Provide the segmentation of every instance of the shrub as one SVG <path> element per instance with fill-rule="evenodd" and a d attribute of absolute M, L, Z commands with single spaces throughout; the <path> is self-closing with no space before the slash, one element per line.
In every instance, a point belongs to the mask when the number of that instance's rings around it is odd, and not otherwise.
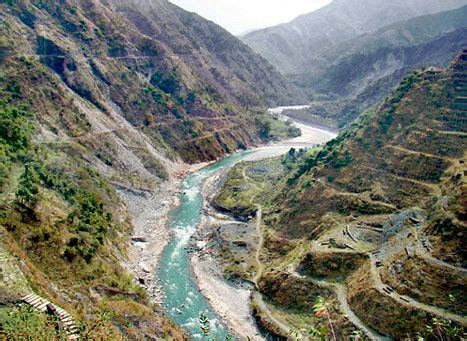
<path fill-rule="evenodd" d="M 0 103 L 0 145 L 7 153 L 11 158 L 15 159 L 26 151 L 30 143 L 31 136 L 34 130 L 34 128 L 31 122 L 33 115 L 19 108 Z"/>
<path fill-rule="evenodd" d="M 386 134 L 387 133 L 389 128 L 392 124 L 394 122 L 394 118 L 392 113 L 390 112 L 388 112 L 379 122 L 380 129 L 382 133 Z"/>
<path fill-rule="evenodd" d="M 176 95 L 181 91 L 181 86 L 176 74 L 176 69 L 173 69 L 170 73 L 164 74 L 160 72 L 156 72 L 151 78 L 150 83 L 164 92 L 172 95 Z"/>
<path fill-rule="evenodd" d="M 271 130 L 271 122 L 268 120 L 263 120 L 257 122 L 258 127 L 259 135 L 261 139 L 266 140 L 270 138 Z"/>
<path fill-rule="evenodd" d="M 352 161 L 352 155 L 347 151 L 346 151 L 343 156 L 338 155 L 337 153 L 332 155 L 331 165 L 335 168 L 342 168 L 348 166 Z"/>
<path fill-rule="evenodd" d="M 30 306 L 24 305 L 20 307 L 8 308 L 2 308 L 0 311 L 0 330 L 2 330 L 1 335 L 5 337 L 8 340 L 21 340 L 25 339 L 34 340 L 66 340 L 66 335 L 64 331 L 59 329 L 57 321 L 54 317 L 41 313 L 33 311 Z"/>

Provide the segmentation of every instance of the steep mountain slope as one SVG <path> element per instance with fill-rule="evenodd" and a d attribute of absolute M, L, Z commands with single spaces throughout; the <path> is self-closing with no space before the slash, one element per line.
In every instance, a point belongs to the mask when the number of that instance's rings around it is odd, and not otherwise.
<path fill-rule="evenodd" d="M 134 227 L 128 197 L 117 192 L 130 193 L 144 203 L 165 190 L 162 182 L 187 169 L 187 162 L 212 160 L 234 150 L 297 132 L 267 115 L 263 107 L 287 94 L 288 86 L 267 62 L 222 29 L 163 1 L 116 2 L 103 0 L 55 1 L 12 0 L 0 2 L 0 204 L 1 334 L 12 339 L 22 337 L 25 328 L 36 326 L 35 335 L 41 335 L 40 324 L 54 335 L 57 323 L 52 317 L 18 309 L 11 305 L 33 292 L 68 311 L 76 321 L 82 337 L 92 339 L 185 339 L 182 331 L 171 323 L 124 266 L 127 262 L 127 250 Z M 147 218 L 142 224 L 151 224 Z"/>
<path fill-rule="evenodd" d="M 467 278 L 465 246 L 466 211 L 466 138 L 467 50 L 446 70 L 416 72 L 408 76 L 389 98 L 374 111 L 367 113 L 338 137 L 322 148 L 306 152 L 292 151 L 282 159 L 283 175 L 277 177 L 277 166 L 252 164 L 241 165 L 244 174 L 257 181 L 259 176 L 267 176 L 270 183 L 258 193 L 253 193 L 254 210 L 262 209 L 264 247 L 259 254 L 262 267 L 256 268 L 259 292 L 263 293 L 256 306 L 258 317 L 278 334 L 285 333 L 271 321 L 271 316 L 296 330 L 327 324 L 327 320 L 308 314 L 319 294 L 327 303 L 327 311 L 339 337 L 347 338 L 352 332 L 352 324 L 372 337 L 389 336 L 396 338 L 414 337 L 419 333 L 429 338 L 430 331 L 458 339 L 467 325 L 465 302 Z M 229 192 L 233 198 L 241 198 L 242 188 L 253 189 L 249 182 L 245 184 L 237 178 L 234 188 L 224 187 L 222 201 Z M 317 333 L 326 333 L 326 329 L 317 328 Z M 239 172 L 234 169 L 229 179 Z"/>
<path fill-rule="evenodd" d="M 10 12 L 4 11 L 6 34 L 4 44 L 9 51 L 5 51 L 6 56 L 21 56 L 35 61 L 39 55 L 42 64 L 48 66 L 51 73 L 76 94 L 103 112 L 121 111 L 121 115 L 134 126 L 146 131 L 157 143 L 168 150 L 173 149 L 186 161 L 193 161 L 211 159 L 238 148 L 258 141 L 257 124 L 254 113 L 245 114 L 245 107 L 260 107 L 280 99 L 288 90 L 284 81 L 264 60 L 222 29 L 200 18 L 185 12 L 163 1 L 137 1 L 131 7 L 131 11 L 117 4 L 90 0 L 78 2 L 65 2 L 59 6 L 53 2 L 44 1 L 34 4 L 23 1 L 12 7 Z M 145 14 L 162 13 L 166 15 L 145 20 Z M 170 20 L 175 25 L 167 25 L 165 20 Z M 214 45 L 218 50 L 218 55 L 213 53 Z M 184 26 L 192 27 L 191 31 L 184 30 Z M 13 58 L 6 58 L 6 63 L 11 62 Z M 151 5 L 152 12 L 145 9 Z M 181 23 L 192 22 L 190 26 Z"/>
<path fill-rule="evenodd" d="M 364 84 L 360 87 L 368 87 L 372 85 L 378 80 L 388 76 L 395 68 L 398 72 L 401 68 L 409 69 L 427 62 L 437 65 L 449 63 L 465 42 L 461 35 L 467 28 L 466 18 L 467 14 L 467 5 L 455 10 L 419 17 L 406 21 L 387 26 L 373 33 L 360 36 L 344 43 L 340 47 L 324 51 L 320 61 L 316 60 L 307 65 L 305 70 L 310 70 L 299 77 L 303 80 L 302 86 L 312 86 L 318 92 L 344 96 L 357 95 L 361 90 L 357 85 Z M 422 54 L 422 48 L 433 44 L 433 40 L 443 40 L 436 45 L 450 48 L 448 50 L 440 49 L 435 53 L 428 53 Z M 407 57 L 402 59 L 400 50 L 412 52 L 411 60 Z M 363 75 L 359 77 L 356 71 L 350 72 L 351 65 Z M 316 62 L 322 67 L 320 71 L 314 69 Z M 389 65 L 388 59 L 393 59 L 393 66 Z M 446 60 L 448 54 L 454 54 L 450 59 Z M 377 75 L 378 69 L 382 75 Z"/>
<path fill-rule="evenodd" d="M 467 43 L 466 35 L 467 27 L 467 6 L 458 9 L 433 15 L 419 17 L 403 22 L 388 26 L 374 33 L 361 36 L 344 43 L 338 47 L 324 52 L 320 59 L 312 62 L 303 69 L 311 71 L 295 77 L 296 82 L 321 94 L 326 94 L 327 100 L 323 100 L 312 103 L 312 108 L 307 111 L 311 114 L 319 112 L 321 117 L 335 121 L 339 126 L 343 126 L 356 118 L 358 114 L 380 101 L 389 91 L 401 81 L 405 74 L 417 68 L 432 66 L 446 66 L 459 50 L 465 47 Z"/>
<path fill-rule="evenodd" d="M 110 5 L 114 10 L 130 20 L 137 27 L 140 32 L 157 40 L 170 48 L 171 52 L 196 71 L 198 75 L 204 82 L 213 83 L 222 96 L 233 99 L 245 105 L 254 106 L 261 104 L 272 106 L 282 103 L 290 103 L 294 104 L 297 99 L 297 91 L 261 56 L 252 52 L 250 48 L 218 26 L 193 13 L 189 13 L 164 0 L 137 0 L 132 3 L 124 0 L 113 0 Z"/>
<path fill-rule="evenodd" d="M 466 0 L 431 0 L 427 1 L 419 0 L 374 1 L 370 0 L 334 0 L 330 5 L 309 14 L 303 15 L 289 23 L 252 32 L 246 35 L 243 40 L 255 50 L 264 56 L 285 74 L 301 74 L 303 66 L 310 60 L 320 56 L 322 52 L 330 48 L 335 47 L 348 40 L 363 34 L 373 32 L 385 26 L 419 16 L 427 14 L 432 14 L 460 7 L 466 4 Z"/>
<path fill-rule="evenodd" d="M 52 83 L 47 83 L 47 69 L 38 67 L 39 72 L 29 72 L 28 76 L 36 80 L 36 89 L 27 88 L 27 83 L 21 84 L 12 81 L 2 73 L 9 70 L 2 67 L 0 94 L 0 266 L 0 327 L 2 338 L 17 339 L 26 336 L 36 338 L 64 339 L 65 327 L 49 314 L 31 312 L 24 305 L 20 310 L 14 306 L 32 294 L 37 294 L 67 311 L 77 323 L 74 332 L 86 339 L 118 339 L 124 335 L 129 339 L 158 338 L 184 339 L 184 334 L 165 317 L 160 307 L 153 305 L 148 295 L 121 264 L 126 258 L 127 243 L 133 227 L 125 204 L 110 183 L 114 181 L 135 189 L 139 186 L 149 188 L 162 176 L 163 169 L 148 151 L 147 159 L 154 168 L 154 175 L 137 162 L 131 166 L 136 171 L 125 178 L 125 170 L 107 160 L 107 170 L 93 167 L 90 158 L 94 147 L 85 138 L 78 140 L 64 137 L 47 139 L 41 124 L 48 118 L 28 110 L 33 109 L 31 93 L 55 97 L 63 88 L 54 88 Z M 128 163 L 139 159 L 135 156 L 126 160 L 126 156 L 133 156 L 122 144 L 123 139 L 113 138 L 102 142 L 120 153 L 120 158 Z M 59 115 L 64 123 L 81 123 L 63 115 Z M 69 101 L 79 100 L 70 96 L 65 98 Z M 55 109 L 46 105 L 43 110 Z M 143 137 L 135 132 L 134 138 Z M 65 103 L 58 100 L 57 107 Z M 142 149 L 145 142 L 140 140 Z M 21 67 L 14 70 L 21 72 Z"/>

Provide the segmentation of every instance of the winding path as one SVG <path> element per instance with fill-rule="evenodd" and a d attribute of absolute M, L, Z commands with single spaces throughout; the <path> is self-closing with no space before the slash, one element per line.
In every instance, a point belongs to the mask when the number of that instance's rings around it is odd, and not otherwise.
<path fill-rule="evenodd" d="M 259 239 L 258 244 L 256 250 L 255 258 L 257 265 L 257 270 L 255 275 L 253 281 L 257 289 L 259 290 L 258 282 L 262 275 L 264 271 L 264 265 L 261 260 L 261 251 L 263 247 L 264 243 L 264 236 L 263 231 L 261 226 L 262 224 L 262 206 L 254 202 L 255 196 L 254 194 L 250 199 L 250 203 L 257 207 L 256 220 L 256 231 Z M 242 169 L 242 175 L 245 182 L 254 187 L 258 189 L 258 186 L 250 180 L 246 173 L 247 166 Z"/>
<path fill-rule="evenodd" d="M 453 265 L 434 257 L 430 254 L 426 252 L 424 248 L 420 245 L 417 245 L 415 250 L 417 253 L 417 255 L 424 259 L 426 261 L 433 264 L 437 265 L 437 266 L 449 269 L 453 271 L 462 273 L 463 275 L 467 275 L 467 269 Z"/>
<path fill-rule="evenodd" d="M 310 281 L 319 286 L 330 288 L 335 292 L 343 312 L 352 323 L 358 328 L 365 332 L 371 340 L 391 340 L 380 335 L 375 331 L 365 326 L 352 310 L 348 304 L 346 296 L 346 289 L 342 284 L 332 283 L 326 281 L 309 278 L 301 275 L 297 272 L 289 269 L 289 273 L 294 276 Z M 255 195 L 251 197 L 250 202 L 258 207 L 256 218 L 256 229 L 259 239 L 256 254 L 257 272 L 253 279 L 256 287 L 259 290 L 258 282 L 264 271 L 264 265 L 261 260 L 261 253 L 264 243 L 264 234 L 261 226 L 262 222 L 262 206 L 254 202 Z M 285 335 L 289 335 L 293 328 L 284 322 L 279 320 L 273 316 L 272 312 L 264 301 L 260 292 L 256 290 L 253 294 L 256 303 L 261 311 L 266 314 L 270 321 L 272 321 Z M 242 171 L 242 175 L 245 182 L 257 188 L 259 187 L 251 181 L 246 173 L 247 166 Z"/>
<path fill-rule="evenodd" d="M 339 302 L 341 307 L 342 312 L 347 316 L 348 320 L 354 324 L 358 328 L 362 330 L 372 340 L 392 340 L 379 334 L 375 331 L 364 324 L 355 314 L 350 307 L 347 301 L 347 295 L 345 286 L 339 283 L 332 283 L 324 280 L 320 280 L 299 274 L 297 271 L 288 271 L 292 275 L 311 282 L 321 287 L 329 288 L 334 291 Z"/>
<path fill-rule="evenodd" d="M 262 295 L 259 291 L 259 287 L 258 282 L 262 276 L 265 268 L 263 263 L 261 260 L 261 251 L 264 245 L 264 235 L 262 227 L 262 206 L 254 202 L 255 196 L 254 194 L 250 199 L 250 203 L 255 205 L 257 207 L 256 220 L 256 229 L 259 240 L 258 239 L 258 244 L 256 249 L 255 258 L 257 264 L 257 268 L 256 273 L 253 279 L 255 285 L 257 290 L 253 292 L 253 296 L 256 303 L 261 311 L 266 314 L 268 318 L 274 325 L 280 329 L 284 335 L 289 335 L 291 330 L 294 330 L 290 326 L 274 317 L 271 311 L 267 305 L 264 301 Z M 252 182 L 246 173 L 247 167 L 244 167 L 242 171 L 242 175 L 245 182 L 254 187 L 259 188 L 256 184 Z"/>
<path fill-rule="evenodd" d="M 261 311 L 266 314 L 269 320 L 277 327 L 282 331 L 284 335 L 289 335 L 293 328 L 281 321 L 274 317 L 271 311 L 267 305 L 264 301 L 261 294 L 257 291 L 256 290 L 253 294 L 256 303 Z"/>
<path fill-rule="evenodd" d="M 402 305 L 409 306 L 416 309 L 425 311 L 432 314 L 436 315 L 445 319 L 455 321 L 463 325 L 467 325 L 467 318 L 450 312 L 444 309 L 428 305 L 417 301 L 411 297 L 399 295 L 397 292 L 391 290 L 391 293 L 386 292 L 384 289 L 389 287 L 384 284 L 382 280 L 376 265 L 377 260 L 375 256 L 370 254 L 371 268 L 371 273 L 372 279 L 375 283 L 375 287 L 379 293 L 389 297 L 397 302 Z"/>
<path fill-rule="evenodd" d="M 260 259 L 261 255 L 261 251 L 263 247 L 264 243 L 264 236 L 261 225 L 262 221 L 262 207 L 259 205 L 257 205 L 258 209 L 256 216 L 257 221 L 256 222 L 256 229 L 258 236 L 259 239 L 255 257 L 258 267 L 255 275 L 253 279 L 253 283 L 254 282 L 257 289 L 259 289 L 258 284 L 258 282 L 262 275 L 264 271 L 264 265 Z"/>

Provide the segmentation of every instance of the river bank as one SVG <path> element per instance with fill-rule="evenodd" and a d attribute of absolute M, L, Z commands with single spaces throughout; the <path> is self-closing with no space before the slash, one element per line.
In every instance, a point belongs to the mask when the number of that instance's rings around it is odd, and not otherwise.
<path fill-rule="evenodd" d="M 201 192 L 203 199 L 202 217 L 196 233 L 192 238 L 192 253 L 190 259 L 190 264 L 196 279 L 197 284 L 203 294 L 209 302 L 212 308 L 222 319 L 224 323 L 229 329 L 231 333 L 241 340 L 253 340 L 257 341 L 264 340 L 259 331 L 251 312 L 250 300 L 253 287 L 250 283 L 239 281 L 235 283 L 229 282 L 225 280 L 222 266 L 210 247 L 212 232 L 216 227 L 233 221 L 231 218 L 216 212 L 211 208 L 210 203 L 222 185 L 228 169 L 223 169 L 213 175 L 204 182 Z"/>
<path fill-rule="evenodd" d="M 145 288 L 154 303 L 161 304 L 163 300 L 163 293 L 158 279 L 155 275 L 153 270 L 157 268 L 163 250 L 172 238 L 173 231 L 167 223 L 170 213 L 179 203 L 179 196 L 181 192 L 181 184 L 183 179 L 188 175 L 210 164 L 208 163 L 200 163 L 194 165 L 180 164 L 171 180 L 161 183 L 156 192 L 148 191 L 141 191 L 119 188 L 118 192 L 126 204 L 130 219 L 134 228 L 129 243 L 127 250 L 127 260 L 125 260 L 124 265 L 135 277 L 139 284 Z"/>
<path fill-rule="evenodd" d="M 264 340 L 252 315 L 251 302 L 254 286 L 250 283 L 239 281 L 234 283 L 225 281 L 221 264 L 214 251 L 210 249 L 212 241 L 213 231 L 221 225 L 232 223 L 232 219 L 217 212 L 211 207 L 210 203 L 221 187 L 229 169 L 223 169 L 207 178 L 201 189 L 201 193 L 203 201 L 201 220 L 196 233 L 192 238 L 192 251 L 190 262 L 197 284 L 215 312 L 220 316 L 231 331 L 242 340 Z M 295 122 L 301 129 L 303 133 L 300 137 L 257 148 L 242 159 L 244 161 L 254 161 L 286 154 L 292 147 L 298 148 L 307 147 L 323 143 L 335 137 L 335 133 L 318 128 L 308 126 Z"/>
<path fill-rule="evenodd" d="M 228 330 L 244 340 L 247 336 L 256 340 L 262 340 L 250 311 L 251 287 L 246 283 L 231 284 L 224 280 L 222 268 L 209 251 L 195 252 L 188 256 L 186 251 L 191 252 L 190 236 L 204 228 L 212 229 L 212 225 L 219 216 L 211 217 L 198 211 L 209 202 L 209 195 L 216 193 L 220 185 L 219 176 L 226 173 L 231 166 L 240 160 L 251 160 L 276 156 L 286 153 L 292 147 L 301 148 L 321 143 L 334 137 L 333 133 L 307 126 L 301 126 L 302 136 L 294 139 L 263 146 L 247 152 L 238 153 L 217 162 L 206 168 L 207 164 L 186 165 L 180 164 L 171 180 L 161 184 L 156 192 L 143 192 L 120 188 L 119 193 L 126 203 L 134 229 L 128 250 L 128 260 L 125 264 L 142 286 L 146 288 L 153 302 L 161 304 L 172 319 L 189 331 L 194 338 L 200 337 L 199 332 L 198 319 L 200 312 L 212 310 L 209 317 L 213 333 L 218 336 L 226 335 L 222 325 L 226 326 Z M 194 249 L 200 251 L 207 242 L 201 239 Z"/>

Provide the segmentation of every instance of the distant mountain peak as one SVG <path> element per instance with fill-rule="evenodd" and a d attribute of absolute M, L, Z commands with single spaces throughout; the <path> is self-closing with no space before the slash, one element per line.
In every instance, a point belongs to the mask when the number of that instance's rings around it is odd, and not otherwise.
<path fill-rule="evenodd" d="M 298 74 L 303 68 L 303 64 L 307 57 L 318 56 L 321 50 L 356 37 L 361 34 L 373 32 L 383 27 L 396 22 L 427 14 L 432 14 L 457 8 L 467 4 L 467 0 L 396 0 L 392 1 L 380 0 L 335 0 L 328 5 L 311 13 L 302 15 L 288 23 L 251 32 L 243 37 L 244 41 L 256 51 L 264 56 L 281 71 L 286 74 Z"/>
<path fill-rule="evenodd" d="M 435 0 L 397 0 L 393 1 L 375 0 L 338 0 L 317 11 L 301 16 L 290 23 L 251 33 L 243 38 L 245 42 L 275 65 L 292 81 L 307 92 L 312 105 L 308 112 L 310 117 L 319 116 L 340 126 L 348 124 L 359 114 L 378 102 L 398 83 L 407 72 L 425 66 L 446 66 L 456 53 L 467 44 L 467 0 L 451 0 L 447 1 Z M 299 119 L 305 119 L 307 114 L 301 113 Z"/>

